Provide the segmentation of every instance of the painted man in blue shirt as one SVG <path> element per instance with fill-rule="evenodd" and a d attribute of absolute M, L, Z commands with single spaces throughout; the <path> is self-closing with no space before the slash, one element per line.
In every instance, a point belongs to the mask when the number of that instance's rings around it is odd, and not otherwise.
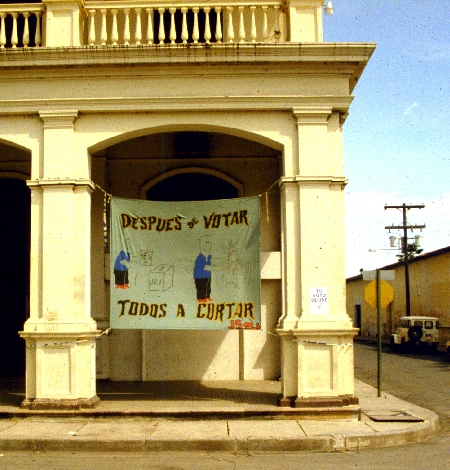
<path fill-rule="evenodd" d="M 114 269 L 115 283 L 117 289 L 125 289 L 129 288 L 128 265 L 123 262 L 130 263 L 130 253 L 125 253 L 125 251 L 121 250 L 115 261 L 114 265 Z"/>
<path fill-rule="evenodd" d="M 200 252 L 195 261 L 193 275 L 197 292 L 197 298 L 198 302 L 203 302 L 212 301 L 211 296 L 211 268 L 210 270 L 212 254 L 210 254 L 211 248 L 211 242 L 207 241 L 200 242 Z"/>

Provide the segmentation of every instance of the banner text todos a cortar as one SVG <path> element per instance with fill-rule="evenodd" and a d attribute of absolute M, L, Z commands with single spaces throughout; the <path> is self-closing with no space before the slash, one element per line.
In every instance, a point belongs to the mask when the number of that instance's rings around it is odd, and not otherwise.
<path fill-rule="evenodd" d="M 224 200 L 181 202 L 168 202 L 146 201 L 117 198 L 111 198 L 111 309 L 110 316 L 111 328 L 136 329 L 260 329 L 261 320 L 260 285 L 260 238 L 259 197 Z"/>

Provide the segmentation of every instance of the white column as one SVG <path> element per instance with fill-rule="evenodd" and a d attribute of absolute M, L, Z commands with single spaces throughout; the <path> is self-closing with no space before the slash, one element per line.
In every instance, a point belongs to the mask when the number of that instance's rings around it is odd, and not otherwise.
<path fill-rule="evenodd" d="M 136 17 L 135 38 L 134 37 L 136 46 L 137 45 L 141 45 L 142 37 L 142 32 L 141 15 L 142 9 L 140 8 L 136 8 L 134 9 Z"/>
<path fill-rule="evenodd" d="M 12 12 L 11 15 L 13 19 L 12 31 L 11 36 L 11 43 L 13 48 L 16 48 L 18 43 L 18 32 L 17 23 L 18 13 L 16 12 Z"/>
<path fill-rule="evenodd" d="M 187 14 L 188 10 L 188 8 L 187 7 L 183 7 L 181 8 L 182 18 L 182 25 L 181 38 L 183 42 L 183 44 L 186 44 L 188 39 Z"/>
<path fill-rule="evenodd" d="M 176 8 L 174 7 L 170 7 L 169 10 L 171 17 L 170 25 L 170 29 L 169 38 L 171 42 L 171 44 L 175 44 L 176 39 L 176 35 L 175 18 Z"/>
<path fill-rule="evenodd" d="M 41 12 L 37 12 L 35 13 L 36 19 L 36 24 L 35 41 L 36 47 L 39 47 L 41 44 Z"/>
<path fill-rule="evenodd" d="M 244 13 L 244 6 L 238 6 L 239 16 L 239 41 L 240 43 L 244 43 L 245 41 L 245 32 Z"/>
<path fill-rule="evenodd" d="M 159 31 L 158 36 L 159 42 L 160 44 L 164 44 L 165 38 L 164 17 L 165 8 L 161 7 L 159 8 L 158 8 L 160 24 L 159 22 Z"/>
<path fill-rule="evenodd" d="M 6 43 L 6 39 L 5 20 L 6 16 L 7 16 L 5 12 L 0 12 L 0 48 L 4 48 L 4 47 Z"/>
<path fill-rule="evenodd" d="M 102 46 L 106 46 L 108 37 L 107 36 L 107 17 L 106 19 L 107 13 L 107 9 L 102 9 L 100 10 L 101 14 L 101 44 Z"/>
<path fill-rule="evenodd" d="M 199 39 L 199 28 L 198 19 L 199 7 L 193 7 L 192 10 L 194 14 L 194 22 L 192 34 L 192 37 L 194 44 L 197 44 Z"/>
<path fill-rule="evenodd" d="M 130 8 L 125 8 L 123 9 L 124 15 L 124 46 L 129 46 L 129 42 L 131 37 L 130 32 L 130 22 L 129 18 Z"/>
<path fill-rule="evenodd" d="M 269 35 L 268 22 L 267 11 L 268 13 L 268 6 L 262 6 L 263 20 L 263 25 L 262 32 L 263 40 L 267 40 Z"/>
<path fill-rule="evenodd" d="M 297 120 L 297 146 L 291 155 L 285 155 L 284 169 L 285 175 L 281 178 L 282 212 L 282 234 L 283 312 L 278 328 L 282 343 L 282 405 L 317 407 L 357 407 L 358 399 L 354 397 L 353 354 L 353 337 L 357 332 L 346 313 L 345 296 L 344 209 L 344 187 L 347 181 L 343 175 L 342 138 L 338 113 L 333 112 L 330 106 L 312 106 L 294 109 L 293 113 Z"/>
<path fill-rule="evenodd" d="M 214 7 L 216 14 L 216 24 L 215 39 L 219 44 L 222 40 L 222 30 L 221 13 L 222 7 Z"/>
<path fill-rule="evenodd" d="M 34 409 L 91 407 L 97 403 L 95 383 L 95 339 L 99 332 L 90 314 L 90 204 L 93 185 L 89 178 L 89 163 L 87 149 L 78 147 L 74 127 L 77 111 L 40 112 L 43 123 L 43 143 L 41 155 L 32 155 L 34 159 L 32 177 L 28 183 L 32 193 L 30 305 L 30 317 L 20 334 L 26 341 L 27 353 L 26 376 L 26 399 L 21 406 Z"/>
<path fill-rule="evenodd" d="M 29 44 L 30 40 L 29 33 L 29 20 L 30 14 L 29 12 L 25 12 L 23 13 L 24 21 L 24 26 L 23 39 L 22 41 L 25 48 L 27 48 Z"/>
<path fill-rule="evenodd" d="M 251 38 L 252 43 L 256 43 L 257 34 L 256 25 L 256 20 L 255 16 L 256 10 L 256 6 L 250 6 L 251 20 L 250 36 Z"/>
<path fill-rule="evenodd" d="M 96 9 L 91 9 L 88 11 L 89 19 L 89 26 L 88 41 L 88 45 L 90 46 L 94 46 L 96 41 L 95 20 Z"/>
<path fill-rule="evenodd" d="M 118 23 L 117 21 L 118 9 L 115 9 L 115 8 L 110 10 L 112 15 L 112 19 L 111 40 L 111 45 L 113 46 L 117 46 L 118 44 L 119 37 L 118 32 Z"/>
<path fill-rule="evenodd" d="M 227 40 L 230 44 L 234 42 L 234 35 L 233 14 L 233 6 L 227 6 L 226 9 L 228 14 L 227 29 Z"/>
<path fill-rule="evenodd" d="M 203 11 L 205 12 L 205 23 L 204 38 L 206 43 L 209 44 L 210 42 L 211 37 L 210 20 L 209 16 L 211 9 L 210 7 L 203 7 Z"/>
<path fill-rule="evenodd" d="M 153 8 L 146 8 L 147 16 L 147 33 L 146 37 L 148 45 L 152 45 L 154 40 L 153 18 Z"/>

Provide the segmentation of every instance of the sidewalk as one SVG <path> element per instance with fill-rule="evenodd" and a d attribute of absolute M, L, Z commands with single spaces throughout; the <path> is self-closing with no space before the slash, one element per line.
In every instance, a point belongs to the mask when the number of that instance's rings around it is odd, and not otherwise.
<path fill-rule="evenodd" d="M 377 390 L 359 381 L 355 381 L 355 395 L 360 398 L 361 416 L 360 421 L 343 419 L 325 420 L 319 414 L 311 420 L 311 413 L 306 417 L 290 408 L 279 408 L 275 401 L 280 391 L 280 383 L 271 381 L 183 382 L 125 382 L 100 382 L 98 386 L 98 395 L 102 401 L 94 410 L 60 411 L 32 411 L 19 409 L 23 396 L 23 382 L 5 382 L 0 392 L 0 450 L 79 451 L 221 451 L 244 453 L 290 451 L 333 451 L 398 445 L 425 440 L 437 432 L 438 418 L 436 414 L 383 393 L 377 398 Z"/>

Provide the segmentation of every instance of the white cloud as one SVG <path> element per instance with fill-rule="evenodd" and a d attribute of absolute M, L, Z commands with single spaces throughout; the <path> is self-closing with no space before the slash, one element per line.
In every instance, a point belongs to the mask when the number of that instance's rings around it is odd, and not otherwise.
<path fill-rule="evenodd" d="M 419 103 L 416 101 L 415 100 L 408 108 L 407 107 L 403 113 L 405 116 L 408 115 L 412 114 L 414 108 L 419 107 Z"/>
<path fill-rule="evenodd" d="M 447 59 L 450 57 L 450 43 L 441 43 L 439 44 L 425 44 L 426 51 L 423 55 L 424 59 L 429 61 Z"/>
<path fill-rule="evenodd" d="M 346 268 L 347 277 L 358 275 L 360 269 L 368 270 L 375 269 L 396 262 L 396 251 L 389 250 L 389 233 L 385 226 L 402 225 L 402 211 L 394 209 L 384 209 L 384 205 L 425 204 L 425 209 L 411 209 L 407 214 L 407 222 L 412 225 L 427 225 L 421 234 L 418 229 L 410 233 L 411 237 L 420 233 L 423 238 L 423 245 L 424 253 L 448 246 L 450 246 L 450 192 L 433 199 L 424 199 L 416 198 L 412 200 L 402 192 L 394 193 L 355 193 L 346 195 Z M 402 235 L 399 230 L 392 230 L 393 235 Z M 379 250 L 375 252 L 369 252 L 370 248 Z"/>

